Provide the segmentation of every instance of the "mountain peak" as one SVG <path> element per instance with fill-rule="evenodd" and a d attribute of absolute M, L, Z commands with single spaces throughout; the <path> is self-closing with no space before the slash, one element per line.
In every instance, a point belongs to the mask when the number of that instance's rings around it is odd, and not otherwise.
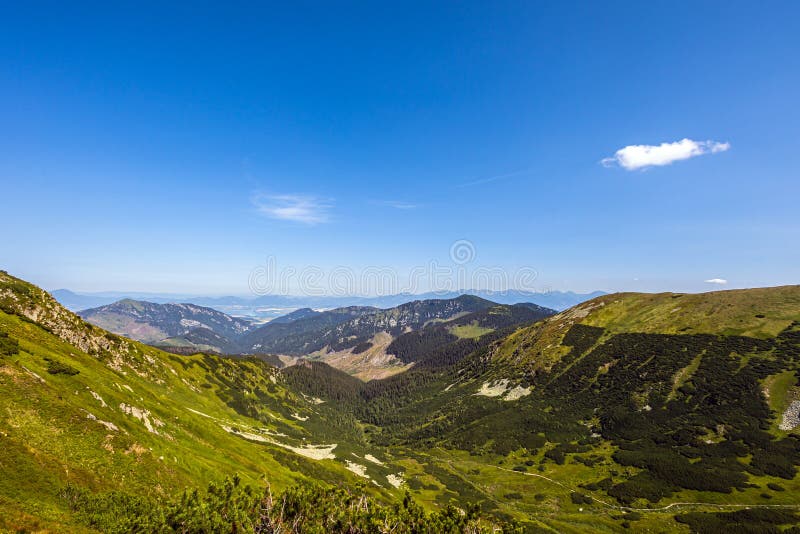
<path fill-rule="evenodd" d="M 106 305 L 81 311 L 79 315 L 88 321 L 109 331 L 130 337 L 139 341 L 166 346 L 176 344 L 180 346 L 191 346 L 196 343 L 201 350 L 213 350 L 217 352 L 226 352 L 234 350 L 234 340 L 251 328 L 251 322 L 240 318 L 235 318 L 217 310 L 188 303 L 170 303 L 160 304 L 128 298 Z M 199 331 L 201 327 L 213 332 L 215 337 Z M 216 340 L 210 345 L 210 340 Z"/>

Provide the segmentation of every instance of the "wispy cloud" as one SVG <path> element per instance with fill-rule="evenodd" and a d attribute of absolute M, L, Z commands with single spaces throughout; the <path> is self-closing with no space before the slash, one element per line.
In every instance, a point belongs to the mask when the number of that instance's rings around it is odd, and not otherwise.
<path fill-rule="evenodd" d="M 713 154 L 726 151 L 730 148 L 730 144 L 726 142 L 709 141 L 696 141 L 685 138 L 679 141 L 657 145 L 630 145 L 617 150 L 614 156 L 602 159 L 601 163 L 606 167 L 619 166 L 627 170 L 635 170 L 655 166 L 661 166 L 668 165 L 674 162 L 706 154 Z"/>
<path fill-rule="evenodd" d="M 332 206 L 331 200 L 318 198 L 313 196 L 289 194 L 273 195 L 259 193 L 253 196 L 252 201 L 258 212 L 269 218 L 296 222 L 309 225 L 325 223 L 329 221 L 329 211 Z"/>
<path fill-rule="evenodd" d="M 373 201 L 375 204 L 390 207 L 395 209 L 406 210 L 418 209 L 422 205 L 403 201 L 391 200 L 379 200 L 377 201 Z"/>
<path fill-rule="evenodd" d="M 713 278 L 703 281 L 706 283 L 718 285 L 725 285 L 729 282 L 725 279 L 717 278 Z"/>
<path fill-rule="evenodd" d="M 534 171 L 530 169 L 526 169 L 508 173 L 495 175 L 474 180 L 459 184 L 455 187 L 465 187 L 475 185 L 483 184 L 515 177 L 533 174 Z"/>

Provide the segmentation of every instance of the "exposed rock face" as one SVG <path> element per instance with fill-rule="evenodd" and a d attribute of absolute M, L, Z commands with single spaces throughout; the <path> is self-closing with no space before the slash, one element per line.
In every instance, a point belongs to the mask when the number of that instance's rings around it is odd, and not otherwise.
<path fill-rule="evenodd" d="M 95 329 L 76 315 L 68 311 L 44 290 L 24 282 L 0 270 L 0 308 L 9 313 L 18 315 L 39 324 L 66 342 L 93 356 L 107 355 L 112 356 L 130 352 L 133 348 L 127 340 Z"/>
<path fill-rule="evenodd" d="M 109 361 L 108 365 L 118 370 L 124 365 L 128 365 L 141 375 L 150 365 L 141 346 L 127 338 L 143 341 L 162 340 L 166 333 L 144 321 L 148 318 L 164 319 L 164 324 L 170 325 L 166 330 L 183 333 L 188 346 L 195 342 L 198 346 L 216 348 L 218 352 L 232 347 L 232 341 L 217 333 L 214 329 L 233 335 L 241 335 L 251 326 L 249 322 L 228 316 L 215 310 L 189 304 L 168 304 L 162 305 L 132 301 L 123 301 L 101 308 L 86 311 L 86 320 L 66 309 L 48 293 L 41 289 L 0 271 L 0 308 L 8 313 L 17 315 L 40 325 L 71 345 L 92 356 Z M 142 333 L 155 332 L 159 333 L 152 339 L 145 335 L 136 336 L 136 332 Z M 112 329 L 121 335 L 104 331 Z M 103 321 L 110 321 L 115 324 L 109 325 Z"/>
<path fill-rule="evenodd" d="M 780 430 L 790 431 L 800 426 L 800 401 L 793 401 L 783 413 L 782 420 L 779 426 Z"/>
<path fill-rule="evenodd" d="M 167 368 L 148 355 L 145 348 L 135 342 L 97 328 L 82 319 L 62 306 L 46 291 L 14 277 L 0 270 L 0 309 L 5 312 L 35 323 L 77 349 L 104 362 L 110 368 L 122 372 L 123 368 L 161 384 Z"/>
<path fill-rule="evenodd" d="M 152 415 L 148 410 L 139 408 L 123 403 L 121 403 L 119 407 L 122 412 L 141 421 L 149 432 L 154 434 L 159 435 L 157 428 L 165 426 L 162 421 L 152 416 Z"/>

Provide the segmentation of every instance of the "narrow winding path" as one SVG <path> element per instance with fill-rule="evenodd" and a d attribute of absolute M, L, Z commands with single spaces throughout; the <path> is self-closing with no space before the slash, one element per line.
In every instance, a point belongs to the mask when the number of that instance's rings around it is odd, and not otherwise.
<path fill-rule="evenodd" d="M 673 508 L 686 507 L 695 507 L 700 506 L 722 508 L 781 508 L 800 509 L 800 504 L 724 504 L 700 502 L 677 502 L 658 508 L 638 508 L 616 505 L 591 495 L 592 500 L 601 504 L 610 509 L 625 511 L 648 512 L 663 512 Z M 563 483 L 539 474 L 517 471 L 497 466 L 486 466 L 513 473 L 540 478 L 570 491 L 578 491 L 573 488 Z"/>

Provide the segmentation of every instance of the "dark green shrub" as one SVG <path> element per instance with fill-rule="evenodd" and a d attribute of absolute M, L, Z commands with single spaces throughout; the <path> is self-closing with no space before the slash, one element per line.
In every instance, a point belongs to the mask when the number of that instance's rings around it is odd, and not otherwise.
<path fill-rule="evenodd" d="M 77 375 L 80 371 L 62 362 L 45 357 L 47 358 L 44 358 L 47 363 L 47 373 L 54 375 L 61 374 L 71 376 Z"/>
<path fill-rule="evenodd" d="M 576 492 L 571 492 L 570 496 L 572 503 L 577 505 L 586 504 L 590 504 L 594 501 L 590 496 L 586 495 Z"/>
<path fill-rule="evenodd" d="M 732 512 L 720 512 L 712 513 L 692 512 L 675 516 L 675 520 L 689 526 L 693 532 L 700 534 L 708 534 L 724 532 L 738 532 L 774 534 L 781 532 L 780 525 L 796 525 L 800 519 L 794 512 L 783 510 L 754 508 Z"/>
<path fill-rule="evenodd" d="M 400 534 L 431 532 L 453 534 L 468 532 L 490 532 L 478 524 L 482 514 L 478 506 L 466 506 L 463 510 L 450 505 L 429 514 L 406 493 L 402 500 L 387 506 L 365 495 L 363 491 L 309 484 L 296 486 L 274 496 L 268 487 L 261 492 L 241 484 L 237 476 L 220 484 L 210 484 L 205 492 L 191 490 L 174 499 L 145 498 L 117 492 L 94 494 L 70 485 L 61 491 L 61 496 L 81 521 L 95 530 L 114 533 L 131 532 L 210 532 L 218 533 L 259 532 L 316 532 L 358 534 L 384 531 L 383 527 L 391 524 L 391 531 Z M 518 531 L 513 525 L 501 526 L 503 532 Z"/>
<path fill-rule="evenodd" d="M 10 357 L 15 355 L 19 353 L 19 346 L 18 342 L 14 339 L 9 337 L 7 333 L 3 332 L 0 332 L 0 357 L 6 356 Z"/>

